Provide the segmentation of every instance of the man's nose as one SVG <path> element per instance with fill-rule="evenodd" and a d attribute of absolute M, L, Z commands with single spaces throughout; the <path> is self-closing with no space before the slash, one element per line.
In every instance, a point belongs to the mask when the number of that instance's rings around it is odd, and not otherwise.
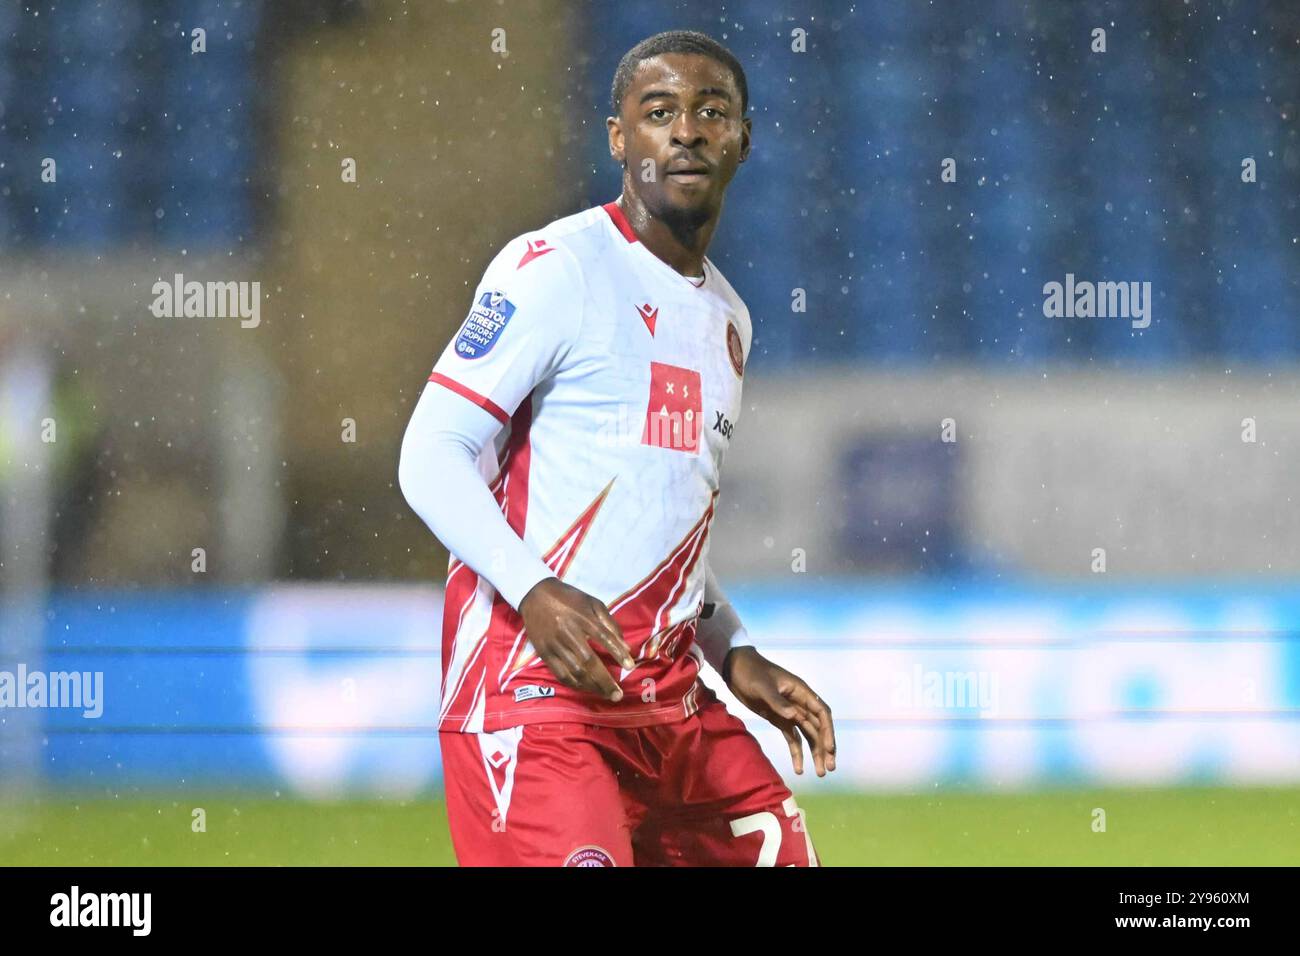
<path fill-rule="evenodd" d="M 704 137 L 698 124 L 697 118 L 688 112 L 683 112 L 675 121 L 672 131 L 672 140 L 674 144 L 689 148 L 698 144 L 703 141 Z"/>

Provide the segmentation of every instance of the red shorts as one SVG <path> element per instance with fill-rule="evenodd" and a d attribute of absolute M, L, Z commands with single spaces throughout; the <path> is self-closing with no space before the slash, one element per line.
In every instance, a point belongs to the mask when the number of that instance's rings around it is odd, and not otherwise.
<path fill-rule="evenodd" d="M 679 722 L 638 728 L 612 728 L 572 722 L 535 723 L 490 733 L 441 732 L 440 737 L 450 830 L 459 864 L 469 866 L 816 866 L 817 860 L 801 810 L 753 736 L 710 692 L 697 713 Z"/>

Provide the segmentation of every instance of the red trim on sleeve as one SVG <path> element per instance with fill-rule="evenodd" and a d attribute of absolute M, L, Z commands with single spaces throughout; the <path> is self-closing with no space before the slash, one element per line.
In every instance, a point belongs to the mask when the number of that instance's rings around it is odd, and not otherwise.
<path fill-rule="evenodd" d="M 524 629 L 521 616 L 498 592 L 494 598 L 487 628 L 479 639 L 480 646 L 470 656 L 471 672 L 469 664 L 461 671 L 456 684 L 445 692 L 440 719 L 440 730 L 464 730 L 482 694 L 490 707 L 499 709 L 499 704 L 492 703 L 500 692 L 500 683 L 517 651 Z M 504 477 L 494 496 L 512 531 L 522 539 L 525 534 L 529 497 L 529 475 L 531 460 L 530 432 L 532 421 L 532 394 L 522 401 L 510 422 L 511 429 L 502 466 Z M 506 661 L 506 667 L 495 677 L 489 673 L 496 661 Z M 456 638 L 465 626 L 462 619 L 457 619 Z M 444 625 L 451 606 L 444 598 Z M 444 655 L 451 656 L 447 650 L 444 636 Z M 451 723 L 460 718 L 459 729 Z"/>
<path fill-rule="evenodd" d="M 617 202 L 610 202 L 601 206 L 610 217 L 616 227 L 630 244 L 639 241 L 628 220 Z"/>
<path fill-rule="evenodd" d="M 442 374 L 435 371 L 429 377 L 428 381 L 437 383 L 446 387 L 487 411 L 506 425 L 510 424 L 510 417 L 500 406 L 466 386 Z"/>

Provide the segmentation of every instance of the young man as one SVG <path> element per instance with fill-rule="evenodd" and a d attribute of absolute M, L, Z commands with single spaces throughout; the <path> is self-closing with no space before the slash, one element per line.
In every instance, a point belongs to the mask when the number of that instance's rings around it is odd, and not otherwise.
<path fill-rule="evenodd" d="M 802 732 L 820 777 L 836 765 L 831 711 L 803 681 L 734 640 L 746 634 L 707 567 L 708 536 L 716 505 L 721 461 L 735 432 L 752 329 L 747 308 L 705 255 L 721 212 L 725 190 L 750 148 L 746 77 L 732 53 L 701 33 L 673 32 L 650 37 L 625 54 L 614 78 L 608 145 L 624 171 L 621 197 L 512 240 L 488 267 L 466 322 L 438 360 L 403 441 L 399 477 L 407 501 L 451 552 L 444 609 L 440 732 L 450 828 L 462 865 L 817 865 L 813 845 L 795 800 L 752 736 L 698 678 L 701 657 L 716 666 L 739 701 L 782 729 L 797 773 L 803 770 Z"/>

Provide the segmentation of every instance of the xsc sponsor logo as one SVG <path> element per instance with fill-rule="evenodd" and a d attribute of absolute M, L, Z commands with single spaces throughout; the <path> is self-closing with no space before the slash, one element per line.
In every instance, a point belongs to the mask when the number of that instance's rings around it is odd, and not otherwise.
<path fill-rule="evenodd" d="M 726 418 L 723 412 L 714 410 L 716 418 L 713 426 L 713 430 L 720 433 L 728 440 L 732 439 L 733 424 L 730 420 Z"/>
<path fill-rule="evenodd" d="M 504 292 L 494 290 L 483 293 L 470 311 L 456 339 L 455 352 L 464 359 L 476 359 L 485 355 L 492 349 L 515 310 L 515 306 L 509 301 Z"/>
<path fill-rule="evenodd" d="M 54 927 L 130 927 L 134 936 L 149 936 L 151 929 L 151 893 L 82 893 L 77 885 L 73 885 L 68 893 L 56 893 L 51 898 L 50 924 Z"/>
<path fill-rule="evenodd" d="M 524 685 L 517 688 L 514 693 L 514 698 L 515 702 L 519 702 L 536 699 L 554 697 L 555 693 L 555 688 L 536 685 Z"/>

